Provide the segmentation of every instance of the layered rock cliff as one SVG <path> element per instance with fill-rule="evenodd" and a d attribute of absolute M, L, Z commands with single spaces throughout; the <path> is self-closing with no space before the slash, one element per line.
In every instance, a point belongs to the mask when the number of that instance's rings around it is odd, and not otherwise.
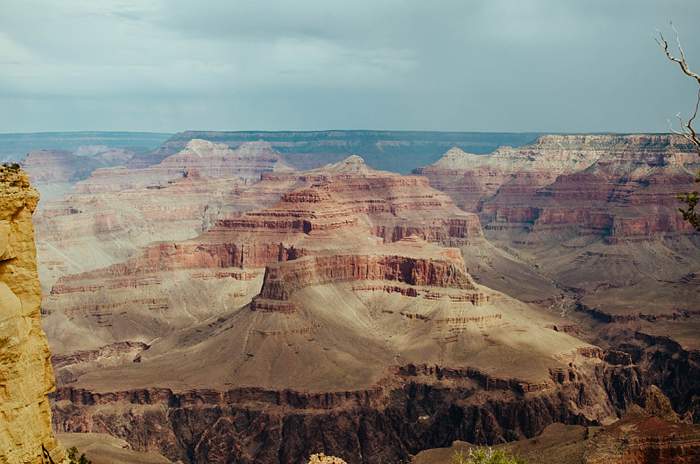
<path fill-rule="evenodd" d="M 294 180 L 258 182 L 253 192 L 249 192 L 253 181 L 260 179 L 261 174 L 282 169 L 278 155 L 270 150 L 266 144 L 249 144 L 235 151 L 209 142 L 192 141 L 186 149 L 149 168 L 120 168 L 99 169 L 88 178 L 77 185 L 76 190 L 62 199 L 46 203 L 35 218 L 38 234 L 41 238 L 38 250 L 42 285 L 47 292 L 58 277 L 106 266 L 126 259 L 142 247 L 152 242 L 168 240 L 182 240 L 196 236 L 211 226 L 219 214 L 248 210 L 276 202 L 281 194 L 289 189 Z"/>
<path fill-rule="evenodd" d="M 529 463 L 544 464 L 688 464 L 700 461 L 700 425 L 683 422 L 672 409 L 668 400 L 654 385 L 645 388 L 639 404 L 631 406 L 622 419 L 610 425 L 592 427 L 581 425 L 552 424 L 535 438 L 497 445 L 501 449 L 505 450 Z M 453 455 L 457 452 L 467 453 L 475 445 L 457 440 L 451 447 L 426 450 L 417 454 L 411 462 L 415 464 L 443 464 L 451 461 Z"/>
<path fill-rule="evenodd" d="M 45 463 L 47 454 L 56 462 L 63 461 L 63 452 L 52 433 L 50 404 L 47 396 L 54 388 L 54 380 L 47 340 L 41 326 L 40 313 L 41 293 L 37 273 L 32 216 L 39 198 L 38 194 L 30 185 L 25 173 L 14 167 L 0 165 L 0 462 L 9 464 L 24 463 Z"/>
<path fill-rule="evenodd" d="M 700 267 L 700 237 L 678 212 L 677 194 L 697 189 L 692 179 L 700 164 L 700 159 L 682 137 L 668 134 L 638 134 L 634 135 L 553 135 L 541 137 L 533 144 L 517 148 L 504 147 L 487 156 L 468 154 L 458 149 L 450 150 L 439 162 L 419 170 L 434 186 L 450 195 L 458 205 L 479 215 L 487 239 L 528 266 L 558 288 L 558 292 L 612 321 L 675 320 L 674 314 L 684 314 L 684 323 L 645 324 L 644 331 L 689 339 L 683 327 L 699 325 L 695 311 L 700 292 L 692 277 Z M 511 264 L 495 262 L 481 266 L 475 274 L 484 283 L 518 298 L 544 302 L 548 283 L 533 278 L 524 291 L 517 283 L 505 282 L 501 277 L 512 273 Z M 541 287 L 540 296 L 533 296 L 532 285 Z"/>
<path fill-rule="evenodd" d="M 376 247 L 401 241 L 402 245 L 390 252 L 397 254 L 396 266 L 404 266 L 427 245 L 423 240 L 441 244 L 465 244 L 482 238 L 478 216 L 457 209 L 448 196 L 431 188 L 424 177 L 399 175 L 371 169 L 356 155 L 341 162 L 307 172 L 262 173 L 262 180 L 236 195 L 232 193 L 223 200 L 246 208 L 242 199 L 250 196 L 264 202 L 276 188 L 281 198 L 275 205 L 242 213 L 225 212 L 207 231 L 190 240 L 161 242 L 147 247 L 130 259 L 103 268 L 76 273 L 67 272 L 53 284 L 44 305 L 57 352 L 64 356 L 63 339 L 71 335 L 66 326 L 80 330 L 92 328 L 78 340 L 66 340 L 65 347 L 74 350 L 97 350 L 119 341 L 146 342 L 163 334 L 157 332 L 167 327 L 173 330 L 192 323 L 187 314 L 199 321 L 216 313 L 216 301 L 232 293 L 232 301 L 247 303 L 257 291 L 253 291 L 265 266 L 325 252 L 343 255 L 351 265 L 353 256 L 389 253 Z M 205 193 L 215 180 L 203 177 L 201 182 L 189 178 L 154 191 L 149 200 L 163 205 L 180 187 L 201 185 L 206 191 L 196 198 L 200 207 L 215 202 Z M 150 221 L 161 226 L 154 233 L 166 237 L 165 214 L 173 210 L 149 209 Z M 82 243 L 68 240 L 51 240 L 52 247 L 68 254 Z M 184 213 L 173 225 L 183 233 L 186 222 Z M 452 295 L 467 300 L 480 300 L 478 293 Z M 129 339 L 122 331 L 135 320 L 146 322 L 129 330 Z M 59 219 L 46 217 L 45 227 L 57 227 Z M 119 231 L 98 235 L 106 238 L 123 236 Z M 184 206 L 186 195 L 183 191 L 175 211 Z M 360 281 L 360 267 L 350 265 L 350 272 L 356 272 Z M 419 237 L 418 241 L 406 241 L 407 236 Z M 133 197 L 135 205 L 146 200 Z M 187 293 L 175 298 L 173 291 Z M 97 336 L 102 340 L 85 344 Z M 459 256 L 459 250 L 452 249 L 453 256 Z M 230 281 L 235 281 L 236 290 L 232 290 Z"/>
<path fill-rule="evenodd" d="M 457 439 L 479 444 L 495 444 L 536 435 L 553 422 L 596 426 L 638 399 L 644 394 L 639 372 L 631 367 L 616 369 L 599 365 L 594 371 L 573 369 L 561 383 L 550 382 L 533 392 L 511 389 L 509 379 L 488 378 L 484 381 L 466 372 L 431 369 L 433 375 L 416 375 L 412 368 L 403 379 L 377 385 L 370 389 L 314 393 L 289 390 L 274 391 L 252 388 L 227 391 L 199 390 L 178 394 L 166 389 L 137 390 L 99 394 L 68 387 L 61 389 L 57 397 L 55 423 L 58 430 L 97 431 L 116 434 L 142 450 L 160 450 L 169 457 L 195 463 L 235 462 L 246 463 L 282 463 L 301 462 L 311 453 L 321 451 L 338 456 L 350 463 L 406 462 L 410 456 L 425 448 L 447 446 Z M 603 386 L 607 383 L 612 386 L 606 391 Z"/>
<path fill-rule="evenodd" d="M 469 154 L 457 149 L 450 150 L 440 161 L 417 171 L 430 179 L 432 185 L 452 195 L 458 205 L 469 211 L 479 212 L 482 222 L 489 228 L 524 228 L 535 231 L 571 228 L 578 228 L 584 233 L 595 233 L 611 241 L 624 240 L 643 240 L 666 234 L 687 234 L 693 231 L 677 213 L 676 194 L 693 189 L 693 168 L 699 161 L 681 137 L 666 135 L 552 135 L 540 137 L 534 144 L 518 148 L 504 147 L 487 156 Z"/>

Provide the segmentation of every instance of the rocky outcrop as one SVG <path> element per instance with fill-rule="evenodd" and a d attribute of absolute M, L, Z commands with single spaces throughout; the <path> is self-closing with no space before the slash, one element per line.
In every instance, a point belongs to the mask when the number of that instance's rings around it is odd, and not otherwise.
<path fill-rule="evenodd" d="M 586 464 L 691 464 L 700 461 L 700 426 L 669 422 L 661 418 L 653 416 L 633 416 L 625 418 L 612 426 L 606 428 L 590 440 L 584 459 Z"/>
<path fill-rule="evenodd" d="M 533 438 L 497 445 L 495 449 L 501 449 L 527 462 L 543 464 L 608 464 L 656 464 L 695 463 L 700 455 L 700 426 L 681 422 L 662 393 L 654 385 L 646 388 L 640 403 L 643 407 L 636 405 L 629 407 L 623 419 L 603 426 L 567 425 L 556 423 L 546 427 L 542 433 Z M 474 444 L 456 440 L 451 447 L 422 451 L 411 460 L 415 464 L 441 464 L 450 461 L 456 452 L 468 453 Z"/>
<path fill-rule="evenodd" d="M 447 445 L 458 439 L 480 444 L 494 444 L 535 435 L 548 425 L 556 421 L 593 426 L 643 396 L 638 372 L 633 368 L 610 369 L 601 365 L 596 368 L 576 371 L 571 379 L 562 384 L 551 384 L 535 392 L 525 393 L 496 388 L 484 390 L 476 381 L 455 371 L 450 378 L 410 377 L 399 382 L 389 381 L 368 390 L 319 393 L 249 389 L 224 392 L 194 391 L 178 394 L 165 390 L 152 390 L 98 394 L 67 388 L 61 389 L 56 398 L 55 424 L 58 430 L 106 432 L 122 437 L 139 450 L 161 450 L 168 458 L 199 462 L 283 463 L 300 462 L 311 453 L 322 452 L 340 457 L 349 463 L 401 462 L 422 449 Z M 619 386 L 608 395 L 603 388 L 604 383 Z M 509 384 L 508 379 L 493 379 L 495 384 Z"/>
<path fill-rule="evenodd" d="M 328 456 L 322 453 L 314 454 L 310 456 L 308 464 L 348 464 L 343 460 L 333 456 Z"/>
<path fill-rule="evenodd" d="M 47 341 L 41 326 L 40 313 L 41 293 L 37 273 L 32 216 L 38 201 L 38 194 L 30 185 L 26 174 L 17 168 L 10 166 L 0 166 L 0 309 L 0 415 L 0 462 L 9 464 L 22 463 L 44 463 L 46 453 L 56 462 L 62 462 L 64 452 L 58 445 L 51 429 L 51 412 L 47 394 L 54 389 L 54 380 Z"/>
<path fill-rule="evenodd" d="M 646 389 L 640 405 L 631 406 L 621 420 L 595 433 L 587 443 L 582 460 L 587 464 L 690 464 L 700 460 L 700 425 L 684 423 L 672 408 L 669 400 L 658 387 L 652 385 Z"/>
<path fill-rule="evenodd" d="M 466 300 L 477 304 L 488 299 L 486 295 L 476 291 L 476 286 L 465 270 L 461 260 L 442 260 L 390 255 L 338 255 L 310 256 L 271 265 L 266 268 L 264 281 L 261 293 L 252 301 L 251 310 L 272 310 L 277 307 L 287 312 L 293 310 L 291 303 L 284 304 L 279 302 L 287 302 L 295 291 L 313 285 L 324 285 L 329 283 L 374 280 L 404 283 L 413 286 L 452 288 L 472 291 L 469 296 L 460 295 Z"/>

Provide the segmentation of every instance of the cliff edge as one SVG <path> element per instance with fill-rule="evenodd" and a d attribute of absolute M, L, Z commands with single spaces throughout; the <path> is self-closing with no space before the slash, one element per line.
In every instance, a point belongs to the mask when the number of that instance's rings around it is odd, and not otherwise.
<path fill-rule="evenodd" d="M 30 186 L 27 175 L 16 166 L 0 166 L 0 463 L 39 463 L 50 462 L 47 455 L 56 463 L 64 462 L 64 454 L 52 432 L 50 405 L 47 394 L 55 388 L 54 378 L 46 336 L 41 326 L 40 313 L 41 294 L 37 271 L 32 214 L 36 208 L 39 196 L 36 190 Z"/>

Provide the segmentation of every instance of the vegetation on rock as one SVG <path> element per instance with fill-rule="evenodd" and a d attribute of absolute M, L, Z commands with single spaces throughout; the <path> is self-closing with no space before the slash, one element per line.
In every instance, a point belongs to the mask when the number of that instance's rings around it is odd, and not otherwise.
<path fill-rule="evenodd" d="M 76 447 L 72 447 L 67 450 L 67 454 L 70 464 L 91 464 L 91 461 L 86 457 L 84 453 L 78 455 L 79 451 Z"/>
<path fill-rule="evenodd" d="M 470 448 L 467 453 L 460 451 L 456 452 L 453 456 L 451 464 L 526 464 L 525 461 L 518 457 L 510 454 L 502 450 L 497 450 L 490 447 L 480 447 L 476 448 Z"/>

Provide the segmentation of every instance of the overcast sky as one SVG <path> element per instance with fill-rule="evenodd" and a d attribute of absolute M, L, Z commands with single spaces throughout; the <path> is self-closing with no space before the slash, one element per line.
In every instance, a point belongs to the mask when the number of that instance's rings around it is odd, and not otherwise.
<path fill-rule="evenodd" d="M 665 131 L 677 112 L 691 110 L 695 90 L 691 82 L 666 60 L 652 39 L 657 28 L 670 32 L 669 19 L 678 27 L 689 58 L 700 70 L 700 0 L 276 0 L 0 0 L 0 132 L 71 130 L 129 130 L 174 131 L 189 129 L 236 130 L 307 130 L 336 128 L 575 132 L 598 131 Z"/>

